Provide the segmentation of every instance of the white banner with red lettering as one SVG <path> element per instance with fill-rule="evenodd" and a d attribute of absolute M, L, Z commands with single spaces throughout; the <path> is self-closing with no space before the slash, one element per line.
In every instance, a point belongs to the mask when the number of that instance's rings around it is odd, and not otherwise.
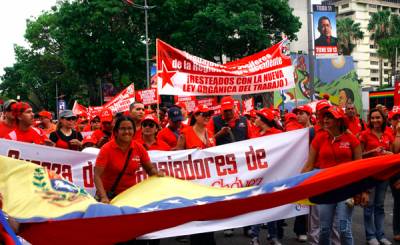
<path fill-rule="evenodd" d="M 85 113 L 89 115 L 89 117 L 92 117 L 92 115 L 98 115 L 100 111 L 104 109 L 105 108 L 109 108 L 111 109 L 113 113 L 123 112 L 129 110 L 129 106 L 134 102 L 135 102 L 135 92 L 134 85 L 133 83 L 127 87 L 117 95 L 111 100 L 102 106 L 90 107 L 88 108 L 82 105 L 80 105 L 76 100 L 75 102 L 72 110 L 74 114 L 78 115 L 84 112 Z"/>
<path fill-rule="evenodd" d="M 228 95 L 258 93 L 291 88 L 295 86 L 294 82 L 293 69 L 290 58 L 287 40 L 282 41 L 267 49 L 239 60 L 221 65 L 192 55 L 186 52 L 177 49 L 160 40 L 157 40 L 157 70 L 158 88 L 159 94 L 174 95 Z"/>
<path fill-rule="evenodd" d="M 254 99 L 253 97 L 242 101 L 242 110 L 243 114 L 248 113 L 250 113 L 250 111 L 254 110 Z"/>
<path fill-rule="evenodd" d="M 306 161 L 308 153 L 308 129 L 303 129 L 283 133 L 200 150 L 195 149 L 176 151 L 149 151 L 150 157 L 153 163 L 159 170 L 163 170 L 167 175 L 182 179 L 216 187 L 242 187 L 251 186 L 278 180 L 292 176 L 299 172 Z M 94 194 L 95 190 L 93 176 L 93 169 L 98 149 L 90 148 L 91 152 L 77 152 L 50 147 L 0 139 L 0 155 L 27 160 L 48 168 L 70 181 L 85 188 L 89 193 Z M 306 213 L 309 209 L 299 205 L 291 204 L 272 209 L 248 214 L 205 225 L 203 231 L 225 229 L 291 217 Z M 154 238 L 187 234 L 191 234 L 192 225 L 204 225 L 204 221 L 185 224 L 190 228 L 168 229 L 173 231 L 152 234 L 148 236 Z M 140 168 L 135 175 L 136 182 L 140 182 L 147 177 L 144 170 Z M 216 225 L 220 228 L 215 229 Z"/>

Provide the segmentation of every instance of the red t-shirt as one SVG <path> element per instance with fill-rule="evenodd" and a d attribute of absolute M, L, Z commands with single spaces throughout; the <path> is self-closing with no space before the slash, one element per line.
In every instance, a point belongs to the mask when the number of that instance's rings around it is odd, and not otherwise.
<path fill-rule="evenodd" d="M 101 138 L 106 137 L 110 138 L 109 139 L 109 141 L 111 137 L 106 134 L 103 130 L 99 129 L 98 129 L 94 131 L 93 131 L 92 135 L 92 139 L 97 143 L 94 144 L 97 144 Z"/>
<path fill-rule="evenodd" d="M 378 147 L 383 147 L 384 150 L 389 151 L 390 151 L 390 145 L 394 142 L 394 138 L 390 131 L 386 130 L 381 136 L 379 139 L 370 129 L 366 129 L 365 131 L 361 132 L 359 139 L 364 145 L 364 151 L 367 152 L 371 150 L 375 149 Z M 372 152 L 368 157 L 378 156 L 381 155 L 379 152 Z"/>
<path fill-rule="evenodd" d="M 123 168 L 128 154 L 128 150 L 125 152 L 122 151 L 113 139 L 107 143 L 101 148 L 96 160 L 96 166 L 105 168 L 101 177 L 105 191 L 109 191 Z M 142 163 L 151 161 L 147 152 L 143 146 L 132 140 L 131 146 L 133 149 L 130 159 L 131 159 L 115 191 L 116 195 L 121 192 L 136 184 L 136 179 L 134 175 L 136 171 Z"/>
<path fill-rule="evenodd" d="M 156 140 L 153 144 L 149 146 L 146 144 L 145 143 L 143 139 L 138 140 L 136 141 L 141 144 L 147 150 L 154 150 L 167 151 L 171 150 L 171 147 L 165 142 L 159 139 Z"/>
<path fill-rule="evenodd" d="M 142 128 L 140 127 L 141 128 L 137 128 L 134 135 L 133 139 L 137 141 L 141 139 L 142 137 Z"/>
<path fill-rule="evenodd" d="M 193 126 L 187 126 L 182 130 L 182 134 L 185 138 L 185 149 L 201 148 L 202 149 L 215 146 L 215 141 L 212 132 L 208 129 L 206 129 L 207 135 L 207 142 L 206 144 L 198 137 L 193 128 Z"/>
<path fill-rule="evenodd" d="M 170 128 L 166 127 L 167 128 L 163 128 L 162 130 L 158 132 L 157 137 L 158 139 L 163 141 L 167 143 L 171 148 L 176 147 L 178 138 L 180 134 L 180 133 L 173 132 Z"/>
<path fill-rule="evenodd" d="M 11 126 L 6 123 L 6 121 L 0 121 L 0 138 L 5 138 L 9 133 L 15 129 L 15 124 Z"/>
<path fill-rule="evenodd" d="M 360 121 L 361 120 L 357 117 L 353 117 L 351 120 L 350 118 L 346 116 L 344 119 L 346 124 L 347 124 L 348 129 L 355 135 L 359 134 L 361 132 L 362 128 Z"/>
<path fill-rule="evenodd" d="M 266 132 L 261 133 L 260 130 L 255 132 L 256 137 L 268 136 L 269 135 L 280 133 L 282 133 L 282 131 L 278 129 L 275 128 L 271 128 L 265 131 Z"/>
<path fill-rule="evenodd" d="M 335 139 L 327 132 L 320 131 L 315 137 L 311 144 L 317 153 L 316 160 L 314 164 L 315 168 L 326 168 L 338 165 L 342 163 L 348 162 L 353 160 L 353 154 L 354 148 L 360 144 L 359 140 L 353 135 L 349 133 L 344 133 L 340 136 Z"/>
<path fill-rule="evenodd" d="M 49 139 L 48 138 L 44 131 L 39 128 L 31 127 L 28 130 L 24 131 L 21 130 L 17 127 L 7 135 L 4 137 L 7 139 L 14 140 L 22 142 L 38 144 L 44 144 L 46 139 L 47 140 Z"/>
<path fill-rule="evenodd" d="M 290 131 L 304 128 L 303 125 L 302 125 L 296 121 L 294 120 L 292 121 L 288 121 L 285 126 L 286 131 Z"/>
<path fill-rule="evenodd" d="M 256 132 L 255 134 L 254 128 L 251 124 L 249 120 L 246 120 L 247 129 L 247 133 L 248 139 L 249 139 L 257 137 Z M 212 117 L 208 123 L 207 127 L 210 132 L 214 135 L 215 134 L 219 132 L 215 132 L 215 130 L 214 119 L 213 121 Z M 235 120 L 232 120 L 228 122 L 229 127 L 234 128 L 236 124 L 236 121 L 237 120 L 239 120 L 239 118 L 238 118 Z"/>

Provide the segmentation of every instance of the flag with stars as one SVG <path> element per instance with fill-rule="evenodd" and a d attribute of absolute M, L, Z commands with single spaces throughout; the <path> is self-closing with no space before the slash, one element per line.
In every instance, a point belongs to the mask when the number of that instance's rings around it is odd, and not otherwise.
<path fill-rule="evenodd" d="M 35 164 L 0 156 L 0 191 L 4 197 L 3 209 L 21 223 L 20 235 L 33 244 L 111 244 L 132 239 L 153 232 L 175 227 L 195 221 L 207 221 L 211 223 L 218 220 L 276 207 L 290 203 L 311 201 L 321 203 L 337 202 L 354 195 L 382 180 L 386 179 L 400 171 L 400 154 L 360 160 L 343 164 L 327 169 L 321 169 L 253 187 L 241 188 L 219 188 L 202 185 L 169 177 L 152 177 L 130 188 L 113 199 L 110 204 L 97 203 L 84 189 L 64 180 L 59 176 Z M 199 228 L 196 232 L 204 232 Z"/>

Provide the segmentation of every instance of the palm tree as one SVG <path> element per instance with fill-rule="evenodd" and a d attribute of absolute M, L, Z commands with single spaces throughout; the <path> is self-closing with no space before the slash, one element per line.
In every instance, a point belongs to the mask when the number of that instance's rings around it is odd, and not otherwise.
<path fill-rule="evenodd" d="M 361 23 L 355 23 L 352 19 L 348 18 L 344 18 L 337 21 L 337 25 L 338 41 L 339 52 L 344 55 L 351 55 L 352 52 L 355 46 L 355 41 L 363 39 L 364 35 L 365 34 L 361 31 L 360 24 Z"/>
<path fill-rule="evenodd" d="M 391 14 L 388 10 L 384 11 L 380 11 L 373 14 L 368 25 L 368 29 L 371 33 L 371 37 L 370 35 L 371 40 L 374 40 L 375 44 L 379 46 L 379 42 L 388 37 L 389 37 L 390 33 L 390 27 L 389 22 Z M 383 64 L 382 58 L 383 57 L 379 56 L 379 82 L 380 88 L 382 85 L 383 75 L 382 62 Z"/>

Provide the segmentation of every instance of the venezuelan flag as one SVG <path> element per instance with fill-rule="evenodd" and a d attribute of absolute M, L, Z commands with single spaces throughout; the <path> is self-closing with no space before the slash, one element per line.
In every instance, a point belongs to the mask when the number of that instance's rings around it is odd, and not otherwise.
<path fill-rule="evenodd" d="M 275 207 L 304 200 L 318 202 L 332 202 L 345 199 L 373 185 L 378 181 L 386 179 L 400 171 L 400 155 L 392 155 L 355 161 L 327 169 L 317 170 L 255 187 L 233 189 L 208 187 L 168 177 L 159 178 L 153 177 L 132 187 L 113 199 L 111 205 L 98 203 L 81 188 L 70 183 L 37 165 L 0 156 L 0 190 L 5 198 L 4 210 L 21 222 L 21 236 L 34 244 L 111 244 L 132 239 L 151 232 L 173 227 L 193 221 L 217 220 Z"/>

